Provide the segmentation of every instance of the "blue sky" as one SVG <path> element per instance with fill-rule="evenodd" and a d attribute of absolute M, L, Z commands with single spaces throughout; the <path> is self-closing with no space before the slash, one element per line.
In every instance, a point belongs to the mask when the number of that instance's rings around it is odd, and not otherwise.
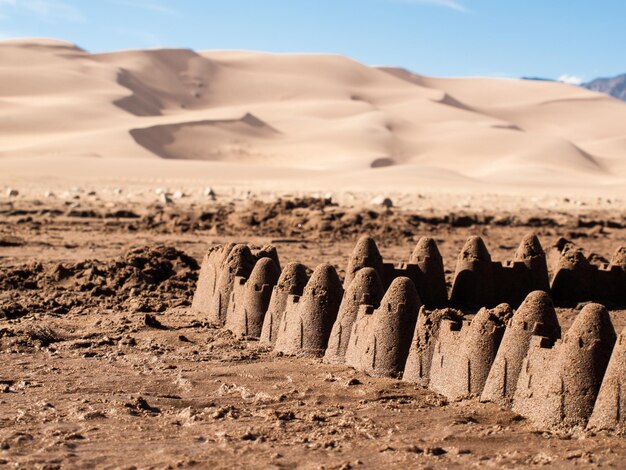
<path fill-rule="evenodd" d="M 161 46 L 203 49 L 248 49 L 282 52 L 326 52 L 347 55 L 367 64 L 402 66 L 423 74 L 445 76 L 533 76 L 551 78 L 566 76 L 587 80 L 601 76 L 611 76 L 626 72 L 626 62 L 623 48 L 626 43 L 626 0 L 203 0 L 0 0 L 0 37 L 52 37 L 71 41 L 92 52 Z"/>

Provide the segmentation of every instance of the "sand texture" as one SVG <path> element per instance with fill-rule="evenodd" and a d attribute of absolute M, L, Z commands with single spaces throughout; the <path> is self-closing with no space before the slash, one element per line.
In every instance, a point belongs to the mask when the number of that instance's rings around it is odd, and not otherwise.
<path fill-rule="evenodd" d="M 91 54 L 69 43 L 54 40 L 28 39 L 0 41 L 0 116 L 4 125 L 0 140 L 0 170 L 7 178 L 36 179 L 41 173 L 60 179 L 181 177 L 277 188 L 346 189 L 371 188 L 416 190 L 420 188 L 485 191 L 487 184 L 527 188 L 528 192 L 549 186 L 553 188 L 588 189 L 601 185 L 612 191 L 621 191 L 626 179 L 626 103 L 585 89 L 551 82 L 479 78 L 445 79 L 424 77 L 401 69 L 370 67 L 343 56 L 314 54 L 275 54 L 239 51 L 196 52 L 184 49 L 141 50 Z"/>

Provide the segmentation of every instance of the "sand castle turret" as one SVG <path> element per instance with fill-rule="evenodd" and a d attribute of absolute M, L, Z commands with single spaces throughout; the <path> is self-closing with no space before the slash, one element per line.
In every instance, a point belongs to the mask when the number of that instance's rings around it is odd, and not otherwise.
<path fill-rule="evenodd" d="M 439 332 L 442 321 L 447 319 L 456 322 L 462 322 L 462 317 L 459 311 L 451 309 L 441 309 L 430 312 L 421 307 L 413 336 L 411 346 L 403 374 L 403 380 L 412 383 L 416 383 L 424 387 L 428 386 L 430 379 L 430 372 L 433 354 L 435 345 L 439 336 Z"/>
<path fill-rule="evenodd" d="M 213 301 L 215 294 L 217 284 L 217 280 L 224 260 L 235 245 L 233 242 L 227 245 L 216 245 L 209 248 L 205 254 L 202 262 L 197 285 L 192 304 L 192 310 L 201 314 L 209 316 L 213 318 L 216 317 L 216 313 L 210 311 L 214 306 Z"/>
<path fill-rule="evenodd" d="M 396 377 L 401 375 L 410 349 L 412 337 L 421 303 L 414 284 L 409 278 L 399 277 L 394 280 L 384 296 L 378 309 L 367 306 L 363 306 L 354 325 L 346 354 L 346 363 L 373 376 Z"/>
<path fill-rule="evenodd" d="M 380 304 L 384 291 L 379 275 L 375 269 L 366 267 L 359 270 L 350 284 L 345 293 L 340 307 L 337 319 L 333 326 L 324 358 L 325 362 L 332 363 L 343 363 L 349 342 L 353 324 L 356 320 L 359 310 L 362 305 L 367 305 L 377 308 Z"/>
<path fill-rule="evenodd" d="M 229 304 L 225 327 L 237 335 L 243 335 L 255 338 L 260 337 L 265 315 L 269 305 L 273 289 L 280 276 L 280 270 L 272 258 L 265 257 L 258 260 L 248 279 L 236 277 Z"/>
<path fill-rule="evenodd" d="M 518 292 L 524 296 L 518 301 L 523 301 L 527 294 L 533 291 L 543 291 L 548 292 L 550 287 L 546 256 L 542 246 L 538 238 L 535 234 L 528 234 L 522 240 L 515 254 L 513 264 L 520 263 L 524 265 L 526 269 L 520 277 L 518 281 L 522 290 Z"/>
<path fill-rule="evenodd" d="M 373 238 L 364 234 L 357 242 L 351 254 L 346 271 L 344 283 L 344 289 L 347 290 L 359 269 L 367 267 L 375 269 L 382 278 L 384 272 L 383 263 L 383 259 Z"/>
<path fill-rule="evenodd" d="M 320 356 L 324 354 L 332 327 L 336 319 L 343 294 L 340 280 L 334 268 L 329 264 L 321 264 L 315 270 L 305 288 L 302 297 L 294 296 L 289 297 L 286 311 L 280 326 L 274 350 L 288 354 L 299 355 Z"/>
<path fill-rule="evenodd" d="M 240 244 L 233 247 L 225 258 L 219 269 L 215 291 L 212 301 L 213 305 L 209 312 L 209 320 L 213 321 L 221 325 L 225 324 L 228 308 L 236 276 L 248 279 L 257 260 L 247 245 Z"/>
<path fill-rule="evenodd" d="M 481 394 L 504 333 L 506 323 L 513 313 L 510 307 L 504 303 L 492 309 L 482 308 L 470 323 L 446 320 L 442 324 L 432 360 L 430 381 L 429 388 L 451 399 L 457 399 Z"/>
<path fill-rule="evenodd" d="M 275 265 L 280 271 L 281 269 L 277 248 L 273 245 L 269 244 L 264 246 L 257 251 L 253 253 L 258 259 L 266 258 L 270 258 L 274 261 Z"/>
<path fill-rule="evenodd" d="M 575 306 L 578 302 L 592 299 L 592 267 L 582 251 L 577 249 L 566 246 L 560 256 L 551 287 L 552 297 L 556 305 L 567 306 Z"/>
<path fill-rule="evenodd" d="M 545 338 L 537 337 L 532 339 L 530 349 L 520 372 L 512 409 L 542 427 L 585 426 L 592 413 L 616 338 L 607 310 L 599 304 L 588 304 L 583 309 L 565 335 L 563 340 L 552 347 Z"/>
<path fill-rule="evenodd" d="M 474 236 L 469 238 L 458 257 L 455 275 L 450 300 L 452 306 L 456 308 L 475 310 L 480 308 L 493 306 L 495 297 L 493 281 L 492 259 L 481 237 Z"/>
<path fill-rule="evenodd" d="M 597 397 L 591 417 L 588 424 L 588 428 L 596 430 L 610 430 L 622 433 L 626 433 L 626 329 L 625 327 L 616 342 Z"/>
<path fill-rule="evenodd" d="M 290 295 L 301 297 L 308 281 L 307 268 L 302 264 L 293 262 L 288 264 L 282 272 L 276 286 L 274 287 L 270 302 L 265 316 L 261 333 L 260 342 L 266 345 L 274 345 L 277 337 L 281 320 L 286 311 L 288 299 Z"/>
<path fill-rule="evenodd" d="M 422 237 L 418 242 L 411 256 L 409 263 L 419 266 L 419 274 L 416 280 L 416 287 L 424 305 L 432 309 L 445 307 L 448 302 L 448 296 L 443 261 L 435 240 L 428 237 Z"/>
<path fill-rule="evenodd" d="M 528 295 L 520 307 L 509 321 L 483 390 L 480 400 L 494 402 L 503 405 L 510 405 L 513 399 L 522 365 L 528 351 L 532 337 L 537 336 L 545 337 L 553 343 L 561 337 L 561 331 L 553 304 L 548 294 L 542 291 L 534 291 Z"/>

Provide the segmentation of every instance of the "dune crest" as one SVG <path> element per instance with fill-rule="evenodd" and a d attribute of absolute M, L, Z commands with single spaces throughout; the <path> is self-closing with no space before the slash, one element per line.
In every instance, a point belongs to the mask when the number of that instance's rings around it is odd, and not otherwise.
<path fill-rule="evenodd" d="M 617 185 L 626 182 L 626 103 L 584 89 L 551 82 L 480 78 L 434 78 L 391 67 L 370 67 L 343 56 L 314 54 L 276 54 L 242 51 L 197 52 L 186 49 L 157 49 L 91 54 L 70 43 L 47 39 L 1 40 L 0 113 L 5 128 L 0 138 L 0 166 L 3 159 L 56 159 L 95 156 L 106 159 L 157 159 L 219 161 L 235 165 L 254 164 L 299 171 L 324 171 L 332 182 L 334 174 L 376 182 L 377 187 L 394 186 L 393 174 L 418 181 L 434 172 L 439 182 L 464 180 L 510 184 Z"/>

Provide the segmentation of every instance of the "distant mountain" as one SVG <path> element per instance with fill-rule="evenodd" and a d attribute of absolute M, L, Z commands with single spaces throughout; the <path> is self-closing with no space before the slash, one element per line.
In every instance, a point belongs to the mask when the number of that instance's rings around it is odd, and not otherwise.
<path fill-rule="evenodd" d="M 619 99 L 626 101 L 626 73 L 612 78 L 599 78 L 587 83 L 582 84 L 583 87 L 590 90 L 607 94 Z"/>

